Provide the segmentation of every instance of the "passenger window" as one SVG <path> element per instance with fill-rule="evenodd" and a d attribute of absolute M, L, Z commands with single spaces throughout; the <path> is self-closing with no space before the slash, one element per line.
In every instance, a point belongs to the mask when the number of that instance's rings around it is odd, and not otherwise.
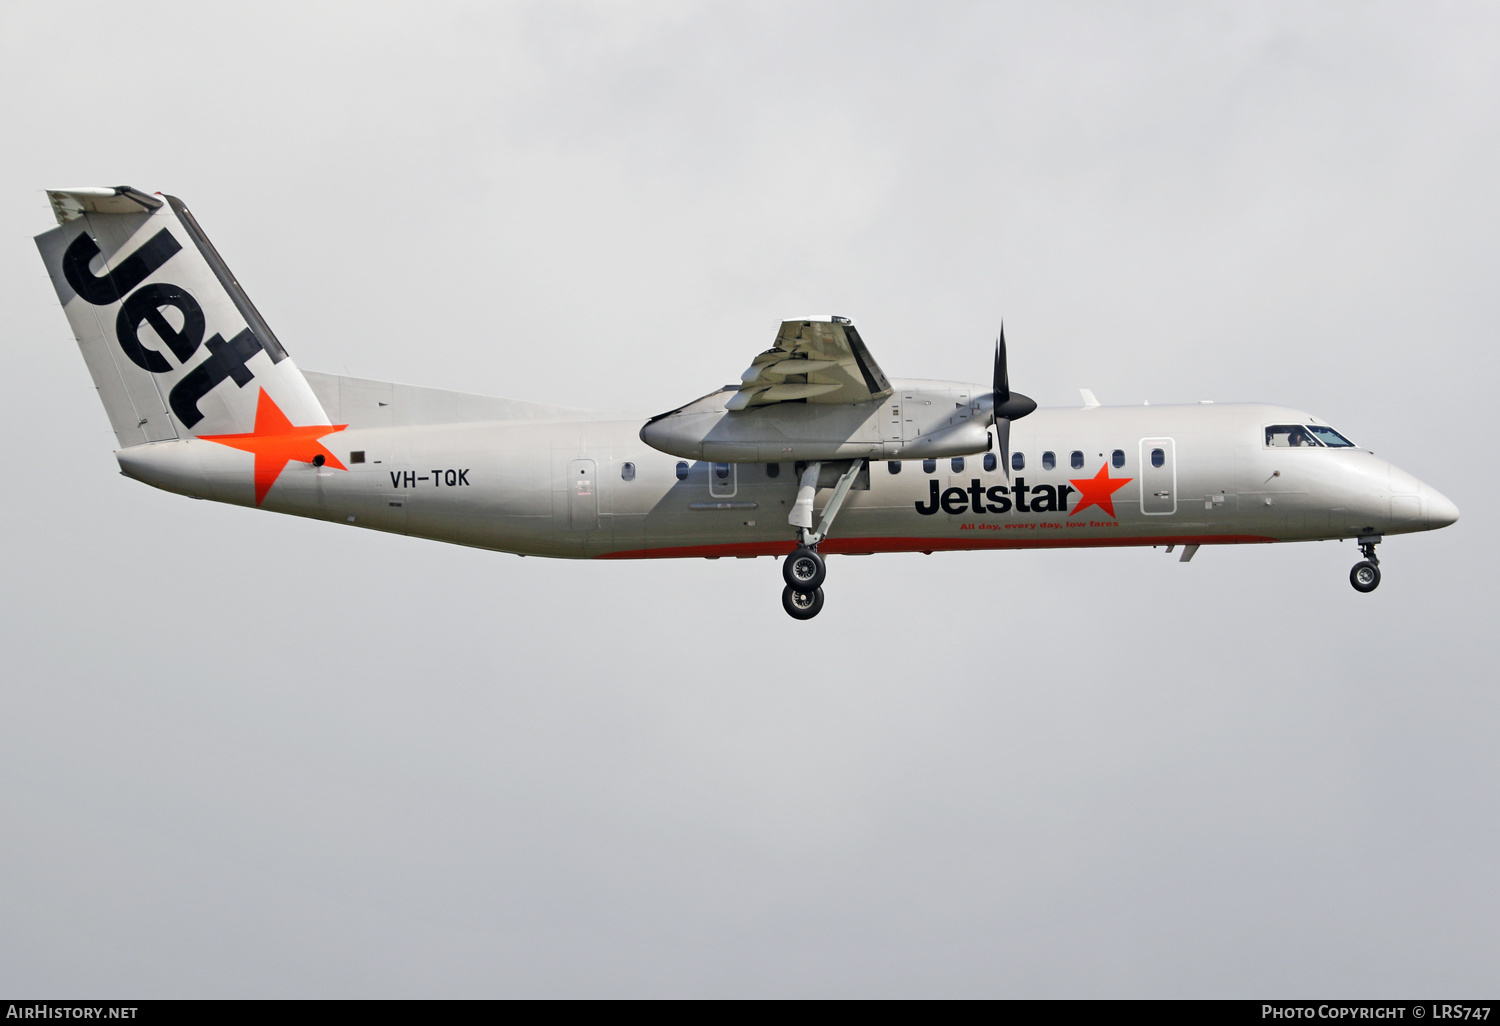
<path fill-rule="evenodd" d="M 715 476 L 718 480 L 723 481 L 728 479 L 730 472 L 730 463 L 714 463 L 713 467 Z"/>
<path fill-rule="evenodd" d="M 1081 470 L 1084 466 L 1084 454 L 1080 451 L 1072 451 L 1070 458 L 1070 464 L 1073 470 Z"/>
<path fill-rule="evenodd" d="M 963 471 L 965 466 L 965 461 L 963 457 L 954 457 L 951 461 L 951 468 L 954 473 L 959 473 Z"/>
<path fill-rule="evenodd" d="M 901 472 L 902 465 L 900 461 L 888 461 L 888 472 L 893 475 L 898 474 Z"/>
<path fill-rule="evenodd" d="M 922 464 L 924 473 L 931 474 L 935 472 L 936 466 L 936 459 L 923 459 Z"/>
<path fill-rule="evenodd" d="M 1016 452 L 1012 454 L 1011 460 L 1012 470 L 1017 471 L 1024 470 L 1025 464 L 1024 454 L 1020 452 Z"/>
<path fill-rule="evenodd" d="M 1312 436 L 1302 425 L 1272 425 L 1265 428 L 1265 444 L 1269 447 L 1318 447 L 1319 443 Z"/>
<path fill-rule="evenodd" d="M 1056 464 L 1055 454 L 1050 451 L 1045 451 L 1042 456 L 1042 468 L 1045 470 L 1051 470 L 1055 468 Z"/>
<path fill-rule="evenodd" d="M 771 479 L 779 478 L 780 468 L 780 463 L 770 463 L 766 465 L 766 476 Z"/>
<path fill-rule="evenodd" d="M 634 462 L 624 462 L 621 467 L 621 476 L 623 481 L 633 481 L 636 476 L 636 468 Z"/>
<path fill-rule="evenodd" d="M 1150 460 L 1151 464 L 1154 468 L 1159 468 L 1163 467 L 1165 460 L 1164 450 L 1155 447 L 1151 452 Z"/>
<path fill-rule="evenodd" d="M 365 450 L 350 451 L 350 464 L 361 464 L 365 462 Z"/>
<path fill-rule="evenodd" d="M 689 463 L 680 461 L 676 465 L 676 476 L 678 480 L 686 480 L 689 472 Z"/>
<path fill-rule="evenodd" d="M 985 471 L 992 472 L 996 470 L 998 465 L 997 456 L 993 453 L 986 453 L 983 458 L 983 466 Z"/>
<path fill-rule="evenodd" d="M 1353 443 L 1332 428 L 1320 425 L 1308 425 L 1307 430 L 1319 441 L 1329 447 L 1355 447 Z"/>
<path fill-rule="evenodd" d="M 1124 467 L 1125 463 L 1125 454 L 1123 450 L 1117 449 L 1112 451 L 1111 462 L 1115 469 L 1120 469 Z"/>

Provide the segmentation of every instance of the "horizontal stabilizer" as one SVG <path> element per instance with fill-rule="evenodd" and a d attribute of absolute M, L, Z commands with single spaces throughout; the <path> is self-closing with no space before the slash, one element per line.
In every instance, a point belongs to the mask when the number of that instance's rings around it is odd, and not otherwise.
<path fill-rule="evenodd" d="M 304 376 L 329 417 L 354 429 L 426 426 L 440 424 L 600 420 L 632 415 L 621 411 L 588 410 L 311 371 L 305 371 Z"/>
<path fill-rule="evenodd" d="M 59 225 L 65 225 L 87 213 L 118 214 L 148 213 L 162 207 L 163 201 L 128 186 L 112 187 L 94 187 L 48 190 L 48 197 Z"/>

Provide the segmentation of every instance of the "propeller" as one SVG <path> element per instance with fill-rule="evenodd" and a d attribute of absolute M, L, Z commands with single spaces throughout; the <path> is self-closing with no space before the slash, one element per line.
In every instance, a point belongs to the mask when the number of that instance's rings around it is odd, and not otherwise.
<path fill-rule="evenodd" d="M 1000 458 L 1008 481 L 1011 473 L 1009 444 L 1011 421 L 1027 416 L 1037 408 L 1036 402 L 1023 394 L 1012 392 L 1009 386 L 1005 337 L 1003 323 L 997 340 L 993 376 L 993 421 L 1000 450 Z"/>

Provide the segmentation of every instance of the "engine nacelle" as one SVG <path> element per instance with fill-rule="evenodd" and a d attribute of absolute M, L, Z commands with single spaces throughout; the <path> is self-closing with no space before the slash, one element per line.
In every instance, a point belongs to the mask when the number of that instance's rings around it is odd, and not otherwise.
<path fill-rule="evenodd" d="M 641 440 L 654 448 L 684 459 L 737 463 L 840 460 L 863 458 L 896 460 L 967 456 L 990 449 L 990 394 L 977 386 L 924 383 L 924 387 L 900 389 L 882 400 L 839 406 L 789 402 L 738 410 L 725 409 L 738 390 L 731 386 L 647 422 L 640 431 Z"/>

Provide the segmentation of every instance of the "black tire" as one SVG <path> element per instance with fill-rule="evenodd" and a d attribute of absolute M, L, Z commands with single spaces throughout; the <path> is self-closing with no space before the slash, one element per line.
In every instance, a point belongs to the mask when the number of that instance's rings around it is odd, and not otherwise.
<path fill-rule="evenodd" d="M 783 561 L 783 574 L 786 584 L 791 588 L 805 592 L 815 591 L 824 583 L 826 576 L 826 566 L 824 560 L 814 549 L 800 547 Z"/>
<path fill-rule="evenodd" d="M 789 615 L 798 620 L 808 620 L 818 615 L 824 605 L 824 594 L 821 588 L 816 588 L 811 591 L 803 591 L 789 585 L 784 589 L 782 598 L 784 608 Z"/>
<path fill-rule="evenodd" d="M 1367 560 L 1356 563 L 1350 573 L 1350 582 L 1356 591 L 1363 593 L 1373 592 L 1379 585 L 1381 578 L 1380 570 L 1377 564 Z"/>

